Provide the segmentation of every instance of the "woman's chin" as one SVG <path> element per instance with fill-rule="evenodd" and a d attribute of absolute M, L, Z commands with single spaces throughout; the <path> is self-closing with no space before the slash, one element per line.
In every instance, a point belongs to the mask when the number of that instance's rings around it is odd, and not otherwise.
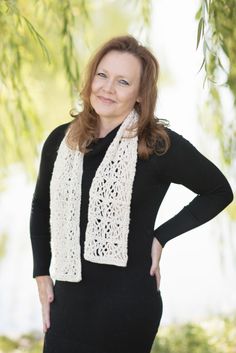
<path fill-rule="evenodd" d="M 116 115 L 116 114 L 115 110 L 110 107 L 105 107 L 95 106 L 93 107 L 97 114 L 101 116 L 105 116 Z"/>

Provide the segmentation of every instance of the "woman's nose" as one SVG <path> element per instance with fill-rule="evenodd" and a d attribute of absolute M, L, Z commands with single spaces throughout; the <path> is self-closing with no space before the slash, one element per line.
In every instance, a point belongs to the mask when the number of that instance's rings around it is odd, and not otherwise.
<path fill-rule="evenodd" d="M 103 85 L 103 90 L 106 92 L 113 92 L 114 90 L 114 84 L 112 80 L 106 80 Z"/>

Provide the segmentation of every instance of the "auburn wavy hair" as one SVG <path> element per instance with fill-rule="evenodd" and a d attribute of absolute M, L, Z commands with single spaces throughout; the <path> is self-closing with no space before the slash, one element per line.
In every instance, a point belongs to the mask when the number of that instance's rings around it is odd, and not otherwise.
<path fill-rule="evenodd" d="M 110 51 L 116 51 L 124 53 L 130 53 L 140 60 L 142 68 L 139 93 L 141 101 L 135 103 L 134 108 L 139 115 L 137 130 L 138 138 L 138 156 L 142 159 L 147 159 L 151 153 L 155 153 L 159 155 L 165 154 L 170 145 L 170 139 L 165 127 L 170 123 L 165 119 L 160 119 L 155 116 L 154 113 L 158 92 L 157 87 L 157 83 L 159 72 L 159 63 L 151 51 L 141 44 L 131 35 L 126 35 L 112 38 L 101 46 L 90 60 L 87 66 L 85 74 L 85 79 L 80 92 L 80 97 L 83 103 L 83 110 L 78 113 L 71 109 L 70 114 L 74 119 L 70 124 L 68 128 L 67 143 L 70 148 L 75 149 L 79 148 L 81 152 L 86 153 L 91 150 L 87 146 L 98 138 L 99 134 L 99 117 L 91 105 L 90 98 L 92 82 L 96 72 L 97 67 L 103 57 Z"/>

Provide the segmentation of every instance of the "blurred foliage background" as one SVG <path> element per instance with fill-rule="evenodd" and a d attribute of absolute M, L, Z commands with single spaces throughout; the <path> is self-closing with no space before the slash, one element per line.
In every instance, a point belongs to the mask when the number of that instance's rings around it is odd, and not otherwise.
<path fill-rule="evenodd" d="M 0 142 L 2 149 L 0 156 L 0 179 L 2 189 L 4 179 L 8 173 L 8 166 L 13 163 L 19 162 L 30 176 L 36 177 L 33 160 L 38 154 L 37 145 L 44 137 L 44 133 L 65 119 L 70 109 L 77 104 L 84 65 L 93 50 L 102 42 L 113 35 L 126 33 L 133 22 L 139 28 L 141 37 L 141 32 L 149 29 L 152 0 L 122 0 L 118 1 L 72 0 L 57 1 L 53 0 L 35 0 L 28 2 L 24 0 L 0 0 L 0 118 Z M 220 146 L 222 161 L 230 167 L 235 162 L 236 140 L 235 100 L 236 94 L 236 30 L 234 25 L 236 21 L 236 0 L 201 0 L 196 15 L 198 23 L 198 37 L 196 41 L 197 48 L 202 41 L 203 59 L 201 69 L 205 69 L 209 92 L 205 103 L 200 112 L 201 121 L 205 129 L 215 136 Z M 231 95 L 234 105 L 234 110 L 229 113 L 225 111 L 224 100 L 225 90 Z"/>
<path fill-rule="evenodd" d="M 34 1 L 16 0 L 0 0 L 0 118 L 0 142 L 1 146 L 0 163 L 0 178 L 1 188 L 4 189 L 4 181 L 8 174 L 8 167 L 13 163 L 20 163 L 29 176 L 35 178 L 36 174 L 34 159 L 38 156 L 38 144 L 45 137 L 44 133 L 59 124 L 65 122 L 65 116 L 70 120 L 69 111 L 78 102 L 78 94 L 84 66 L 92 51 L 102 42 L 111 36 L 126 33 L 133 22 L 138 24 L 140 35 L 146 30 L 150 20 L 150 4 L 148 0 L 134 1 L 124 1 L 66 0 L 60 1 L 50 0 Z"/>
<path fill-rule="evenodd" d="M 230 166 L 235 162 L 236 144 L 236 121 L 235 117 L 236 95 L 236 29 L 235 25 L 236 21 L 236 0 L 203 0 L 195 17 L 199 21 L 198 28 L 197 48 L 201 39 L 203 43 L 203 60 L 202 64 L 205 70 L 205 80 L 208 80 L 209 86 L 209 95 L 205 107 L 204 113 L 207 113 L 207 119 L 205 119 L 205 127 L 219 140 L 222 160 Z M 234 110 L 229 117 L 227 112 L 225 115 L 225 92 L 225 88 L 231 96 L 234 106 Z"/>
<path fill-rule="evenodd" d="M 160 327 L 158 334 L 153 344 L 151 353 L 236 353 L 236 316 L 226 317 L 222 316 L 209 319 L 199 323 L 194 323 L 190 322 L 182 325 L 171 325 L 167 327 Z M 6 337 L 0 336 L 0 352 L 9 353 L 19 352 L 30 353 L 42 353 L 43 342 L 42 338 L 38 334 L 33 332 L 26 335 L 22 335 L 17 341 Z"/>
<path fill-rule="evenodd" d="M 72 107 L 80 108 L 79 95 L 80 85 L 83 78 L 83 69 L 91 53 L 100 43 L 114 35 L 127 33 L 131 27 L 135 28 L 138 37 L 148 44 L 148 31 L 153 2 L 149 0 L 121 0 L 117 1 L 101 0 L 65 0 L 61 1 L 49 0 L 0 0 L 0 143 L 1 147 L 0 160 L 0 192 L 6 188 L 5 181 L 9 174 L 11 166 L 17 164 L 26 173 L 30 180 L 36 180 L 35 160 L 39 157 L 40 144 L 46 136 L 45 134 L 59 124 L 72 119 L 68 113 Z M 222 161 L 236 180 L 236 121 L 235 117 L 236 103 L 236 0 L 199 0 L 199 8 L 195 16 L 198 33 L 195 47 L 202 51 L 203 60 L 199 70 L 205 70 L 205 79 L 202 85 L 208 87 L 206 100 L 199 108 L 199 120 L 205 130 L 218 141 Z M 236 318 L 231 318 L 219 318 L 200 324 L 175 325 L 167 328 L 161 328 L 154 345 L 152 353 L 160 352 L 165 353 L 236 353 Z M 22 336 L 17 342 L 6 337 L 0 337 L 0 352 L 40 352 L 42 340 L 33 334 Z M 4 252 L 7 234 L 0 234 L 0 259 Z M 228 207 L 230 218 L 236 220 L 236 208 L 235 203 Z M 226 103 L 228 96 L 234 109 L 229 109 Z"/>

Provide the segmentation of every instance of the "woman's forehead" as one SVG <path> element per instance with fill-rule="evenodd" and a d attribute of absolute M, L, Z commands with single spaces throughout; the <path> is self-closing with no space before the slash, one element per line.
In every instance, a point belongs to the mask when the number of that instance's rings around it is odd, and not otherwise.
<path fill-rule="evenodd" d="M 141 63 L 139 59 L 137 58 L 132 54 L 127 52 L 111 51 L 106 54 L 100 61 L 97 68 L 98 68 L 106 72 L 122 76 L 130 76 L 139 74 L 141 69 Z"/>

